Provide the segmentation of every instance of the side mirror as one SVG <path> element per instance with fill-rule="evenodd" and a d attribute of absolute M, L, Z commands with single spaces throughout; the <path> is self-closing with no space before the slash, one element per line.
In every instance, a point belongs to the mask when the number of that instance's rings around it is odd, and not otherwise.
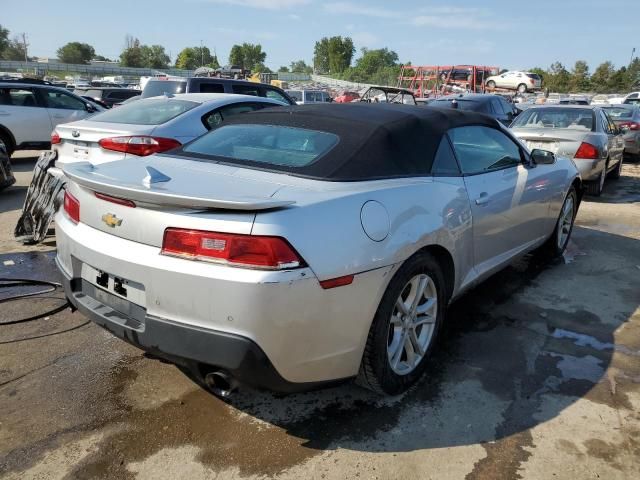
<path fill-rule="evenodd" d="M 535 149 L 531 151 L 531 159 L 535 165 L 547 165 L 555 163 L 556 159 L 556 155 L 549 151 L 539 149 Z"/>
<path fill-rule="evenodd" d="M 97 110 L 92 104 L 88 103 L 86 105 L 85 103 L 85 108 L 88 113 L 95 113 Z"/>

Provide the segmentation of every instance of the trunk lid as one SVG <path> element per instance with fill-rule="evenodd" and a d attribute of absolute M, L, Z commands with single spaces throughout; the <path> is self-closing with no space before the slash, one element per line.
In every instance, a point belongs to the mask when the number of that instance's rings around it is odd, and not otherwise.
<path fill-rule="evenodd" d="M 135 156 L 119 152 L 102 149 L 98 143 L 101 139 L 110 137 L 136 135 L 151 135 L 156 126 L 152 125 L 118 124 L 86 120 L 79 122 L 59 125 L 54 129 L 60 135 L 61 143 L 53 146 L 58 153 L 58 163 L 62 164 L 74 162 L 89 162 L 96 165 Z"/>
<path fill-rule="evenodd" d="M 566 156 L 573 158 L 579 146 L 591 132 L 586 129 L 575 129 L 535 128 L 515 128 L 511 130 L 530 150 L 539 149 L 550 151 L 558 155 Z"/>
<path fill-rule="evenodd" d="M 63 168 L 65 175 L 71 180 L 70 191 L 79 200 L 81 222 L 104 232 L 137 242 L 160 247 L 165 229 L 169 227 L 184 228 L 233 233 L 250 234 L 256 211 L 285 207 L 295 202 L 284 200 L 277 200 L 271 197 L 282 187 L 280 183 L 270 180 L 268 175 L 258 179 L 250 170 L 221 165 L 167 157 L 152 156 L 135 160 L 128 160 L 94 167 L 87 163 L 66 164 Z M 96 192 L 135 202 L 135 207 L 122 205 L 96 197 Z"/>

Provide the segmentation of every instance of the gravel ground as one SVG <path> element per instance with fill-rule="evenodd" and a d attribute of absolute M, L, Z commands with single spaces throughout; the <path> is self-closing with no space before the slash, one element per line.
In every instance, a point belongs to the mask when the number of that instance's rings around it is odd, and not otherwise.
<path fill-rule="evenodd" d="M 244 389 L 224 402 L 198 387 L 176 367 L 148 357 L 69 310 L 33 322 L 0 327 L 0 476 L 7 479 L 81 479 L 85 478 L 192 479 L 277 478 L 288 479 L 401 478 L 444 479 L 640 478 L 640 165 L 625 165 L 622 180 L 608 182 L 603 197 L 582 204 L 570 249 L 564 260 L 549 266 L 527 256 L 457 301 L 424 381 L 403 396 L 384 400 L 350 384 L 314 393 L 280 396 Z M 19 246 L 10 238 L 35 158 L 14 161 L 18 184 L 0 195 L 0 275 L 55 279 L 52 240 L 36 248 Z M 0 320 L 23 318 L 62 305 L 60 293 L 40 298 L 1 304 Z"/>

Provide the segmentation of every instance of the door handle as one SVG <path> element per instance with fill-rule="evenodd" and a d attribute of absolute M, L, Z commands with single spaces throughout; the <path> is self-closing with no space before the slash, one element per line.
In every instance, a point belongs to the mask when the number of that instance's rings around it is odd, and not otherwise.
<path fill-rule="evenodd" d="M 482 192 L 479 197 L 475 200 L 476 205 L 486 205 L 489 201 L 489 196 L 487 192 Z"/>

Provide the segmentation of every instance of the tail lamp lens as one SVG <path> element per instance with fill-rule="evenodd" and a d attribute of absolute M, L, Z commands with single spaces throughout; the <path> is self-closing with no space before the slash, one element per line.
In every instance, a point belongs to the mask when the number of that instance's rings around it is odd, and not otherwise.
<path fill-rule="evenodd" d="M 575 155 L 575 159 L 599 159 L 599 154 L 598 149 L 594 145 L 584 142 L 582 142 L 577 151 Z"/>
<path fill-rule="evenodd" d="M 51 134 L 51 143 L 52 145 L 59 144 L 61 143 L 61 139 L 58 133 L 54 130 Z"/>
<path fill-rule="evenodd" d="M 304 266 L 303 260 L 286 240 L 280 237 L 246 235 L 170 228 L 165 230 L 161 254 L 175 256 L 195 260 L 209 261 L 263 269 L 278 270 L 289 269 Z"/>
<path fill-rule="evenodd" d="M 147 156 L 155 153 L 159 153 L 181 146 L 181 143 L 174 139 L 169 138 L 146 136 L 121 136 L 102 139 L 98 142 L 102 149 L 126 153 L 138 156 Z"/>
<path fill-rule="evenodd" d="M 78 200 L 71 194 L 67 191 L 65 191 L 64 198 L 64 210 L 70 220 L 77 224 L 80 220 L 80 204 Z"/>

